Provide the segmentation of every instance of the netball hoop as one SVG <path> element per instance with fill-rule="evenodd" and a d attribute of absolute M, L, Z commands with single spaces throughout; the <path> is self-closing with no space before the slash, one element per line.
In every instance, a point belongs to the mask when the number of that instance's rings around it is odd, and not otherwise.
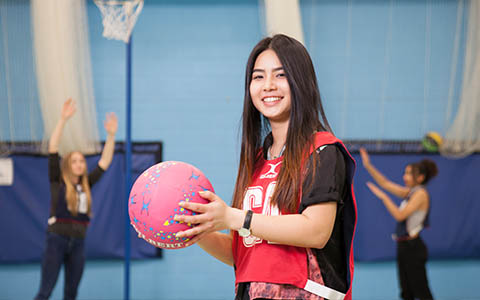
<path fill-rule="evenodd" d="M 144 0 L 94 0 L 95 3 L 101 11 L 104 29 L 103 32 L 103 36 L 108 39 L 114 39 L 123 41 L 127 44 L 138 16 L 143 8 Z"/>

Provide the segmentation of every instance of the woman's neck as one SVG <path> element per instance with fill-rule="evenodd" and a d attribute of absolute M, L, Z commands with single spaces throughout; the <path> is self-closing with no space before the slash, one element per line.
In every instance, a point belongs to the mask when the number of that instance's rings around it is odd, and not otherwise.
<path fill-rule="evenodd" d="M 287 135 L 288 129 L 288 120 L 287 122 L 277 123 L 271 123 L 273 142 L 270 148 L 270 154 L 275 157 L 281 156 L 280 155 L 280 154 L 286 142 Z"/>
<path fill-rule="evenodd" d="M 80 176 L 71 175 L 69 176 L 70 182 L 74 185 L 79 184 L 80 180 Z"/>

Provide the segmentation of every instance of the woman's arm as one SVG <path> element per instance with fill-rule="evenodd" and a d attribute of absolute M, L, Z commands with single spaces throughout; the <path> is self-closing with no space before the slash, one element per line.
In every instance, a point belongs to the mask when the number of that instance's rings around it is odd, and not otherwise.
<path fill-rule="evenodd" d="M 408 218 L 411 214 L 417 210 L 421 209 L 428 200 L 428 195 L 424 190 L 420 190 L 414 193 L 409 200 L 406 205 L 403 209 L 399 209 L 395 203 L 390 199 L 390 197 L 374 184 L 370 182 L 367 182 L 367 185 L 372 192 L 379 198 L 381 199 L 384 205 L 395 220 L 401 222 Z"/>
<path fill-rule="evenodd" d="M 104 147 L 102 151 L 101 157 L 98 164 L 103 170 L 107 170 L 110 165 L 112 161 L 114 152 L 115 144 L 115 135 L 117 131 L 118 127 L 118 121 L 115 113 L 108 113 L 104 122 L 104 126 L 107 133 L 107 136 Z"/>
<path fill-rule="evenodd" d="M 61 112 L 60 118 L 55 127 L 51 135 L 48 146 L 48 153 L 58 153 L 58 148 L 59 144 L 63 131 L 65 125 L 68 120 L 76 111 L 76 102 L 70 98 L 64 102 Z"/>
<path fill-rule="evenodd" d="M 197 243 L 202 249 L 208 253 L 222 262 L 228 265 L 233 266 L 234 262 L 233 260 L 232 245 L 232 240 L 233 238 L 231 234 L 227 234 L 219 232 L 213 232 L 203 236 Z"/>
<path fill-rule="evenodd" d="M 323 248 L 329 239 L 334 225 L 336 214 L 337 202 L 329 202 L 309 206 L 301 214 L 297 214 L 274 216 L 270 216 L 259 214 L 253 214 L 252 218 L 251 227 L 252 234 L 257 237 L 271 242 L 294 246 L 310 248 Z M 243 225 L 246 212 L 245 211 L 227 206 L 223 200 L 212 192 L 206 191 L 199 194 L 211 202 L 207 204 L 202 204 L 187 202 L 182 203 L 182 206 L 187 209 L 198 212 L 196 216 L 180 215 L 175 216 L 175 220 L 199 225 L 183 232 L 177 233 L 177 237 L 183 237 L 199 235 L 192 239 L 192 244 L 202 238 L 204 234 L 225 229 L 232 230 L 239 230 Z"/>
<path fill-rule="evenodd" d="M 402 186 L 391 181 L 385 176 L 377 169 L 371 164 L 369 156 L 367 152 L 364 148 L 361 148 L 360 151 L 362 162 L 365 168 L 372 177 L 377 183 L 379 185 L 386 190 L 391 193 L 401 198 L 405 198 L 407 196 L 410 189 L 406 187 Z"/>
<path fill-rule="evenodd" d="M 326 244 L 330 238 L 335 221 L 337 206 L 337 202 L 327 202 L 319 204 L 312 205 L 307 208 L 300 214 L 294 214 L 275 216 L 271 216 L 259 214 L 254 214 L 252 218 L 251 229 L 253 235 L 260 238 L 273 242 L 281 244 L 307 248 L 315 248 L 322 249 Z"/>

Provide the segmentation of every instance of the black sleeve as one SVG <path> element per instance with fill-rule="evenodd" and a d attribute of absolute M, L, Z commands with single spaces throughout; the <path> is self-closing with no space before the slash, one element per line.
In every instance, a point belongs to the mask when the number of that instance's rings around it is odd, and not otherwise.
<path fill-rule="evenodd" d="M 347 269 L 346 252 L 344 243 L 343 224 L 343 206 L 348 188 L 346 173 L 346 162 L 343 153 L 337 145 L 328 145 L 325 147 L 321 147 L 312 155 L 317 155 L 318 163 L 315 170 L 315 180 L 311 183 L 311 172 L 307 177 L 304 183 L 304 189 L 307 189 L 303 194 L 300 206 L 300 213 L 310 205 L 333 201 L 337 202 L 337 209 L 335 221 L 330 238 L 323 249 L 311 249 L 316 257 L 326 286 L 345 293 L 347 290 Z M 312 187 L 308 190 L 308 186 L 310 182 Z"/>
<path fill-rule="evenodd" d="M 346 180 L 346 166 L 345 159 L 340 149 L 335 145 L 326 145 L 318 148 L 312 155 L 316 155 L 316 165 L 314 179 L 312 183 L 312 172 L 309 171 L 303 185 L 303 191 L 301 203 L 299 209 L 299 214 L 310 205 L 334 201 L 343 206 L 343 196 Z"/>
<path fill-rule="evenodd" d="M 60 173 L 61 175 L 60 166 L 60 158 L 58 153 L 50 153 L 48 157 L 48 161 L 49 169 L 48 167 L 49 181 L 52 182 L 60 182 Z"/>
<path fill-rule="evenodd" d="M 96 168 L 89 173 L 88 178 L 89 183 L 90 187 L 97 183 L 105 171 L 97 164 Z"/>

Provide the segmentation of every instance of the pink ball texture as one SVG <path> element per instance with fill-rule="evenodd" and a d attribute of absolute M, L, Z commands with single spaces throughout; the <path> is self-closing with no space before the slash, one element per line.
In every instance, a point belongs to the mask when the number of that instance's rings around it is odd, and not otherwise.
<path fill-rule="evenodd" d="M 185 247 L 185 243 L 192 238 L 177 238 L 175 233 L 192 228 L 194 225 L 173 220 L 175 215 L 193 215 L 196 213 L 178 206 L 181 201 L 185 202 L 208 203 L 208 201 L 200 197 L 198 191 L 214 191 L 210 182 L 199 169 L 187 163 L 175 161 L 167 161 L 155 165 L 143 172 L 136 180 L 131 190 L 129 197 L 129 215 L 131 224 L 141 238 L 145 239 L 149 243 L 157 247 L 167 249 L 177 249 Z"/>

